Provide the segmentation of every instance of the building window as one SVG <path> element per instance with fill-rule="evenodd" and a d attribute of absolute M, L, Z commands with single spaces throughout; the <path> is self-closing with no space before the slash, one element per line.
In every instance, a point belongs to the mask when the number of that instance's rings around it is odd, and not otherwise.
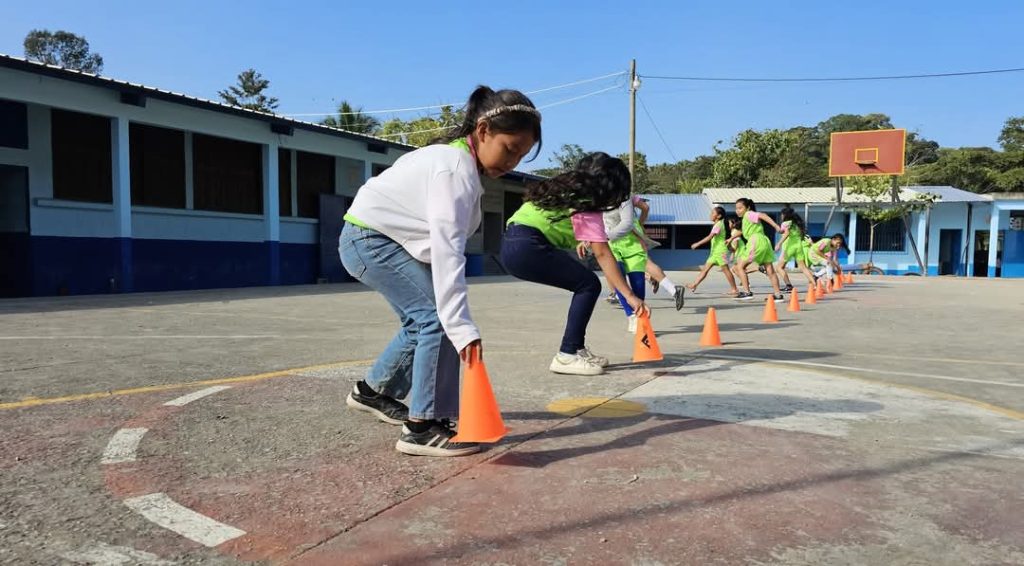
<path fill-rule="evenodd" d="M 27 121 L 27 108 L 25 104 L 6 100 L 0 100 L 0 147 L 4 147 L 20 149 L 28 149 Z"/>
<path fill-rule="evenodd" d="M 906 252 L 906 230 L 902 219 L 895 219 L 878 224 L 875 228 L 874 241 L 874 251 L 883 252 Z M 857 224 L 856 250 L 867 252 L 870 248 L 870 222 L 865 218 L 861 218 Z"/>
<path fill-rule="evenodd" d="M 692 244 L 706 237 L 711 230 L 711 226 L 707 225 L 681 225 L 674 227 L 675 234 L 674 243 L 674 249 L 681 249 L 688 250 Z M 710 249 L 710 243 L 701 246 L 699 249 Z"/>
<path fill-rule="evenodd" d="M 390 168 L 390 165 L 377 164 L 373 163 L 371 169 L 371 176 L 375 177 L 381 174 L 385 171 Z"/>
<path fill-rule="evenodd" d="M 200 210 L 252 214 L 263 214 L 262 191 L 262 158 L 260 145 L 194 133 L 193 140 L 194 195 L 194 208 Z"/>
<path fill-rule="evenodd" d="M 132 123 L 129 127 L 130 149 L 131 200 L 133 205 L 169 208 L 186 208 L 184 132 L 180 131 Z"/>
<path fill-rule="evenodd" d="M 280 148 L 278 150 L 278 157 L 279 205 L 279 213 L 281 217 L 288 217 L 292 216 L 292 201 L 291 197 L 292 189 L 292 184 L 291 173 L 292 169 L 291 150 Z"/>
<path fill-rule="evenodd" d="M 297 152 L 297 192 L 298 216 L 308 218 L 319 218 L 319 200 L 321 194 L 335 194 L 335 160 L 333 156 L 304 152 Z"/>
<path fill-rule="evenodd" d="M 111 124 L 109 118 L 54 109 L 51 112 L 51 133 L 54 198 L 68 200 L 102 203 L 112 203 Z"/>
<path fill-rule="evenodd" d="M 653 240 L 658 242 L 661 247 L 668 249 L 671 245 L 671 226 L 655 225 L 645 225 L 644 230 L 647 236 Z"/>

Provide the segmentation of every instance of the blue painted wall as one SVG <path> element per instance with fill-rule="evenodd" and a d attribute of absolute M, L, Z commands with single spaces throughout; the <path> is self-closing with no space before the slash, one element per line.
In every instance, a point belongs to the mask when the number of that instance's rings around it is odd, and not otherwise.
<path fill-rule="evenodd" d="M 1014 230 L 1006 230 L 1004 234 L 1004 241 L 1001 276 L 1004 277 L 1024 277 L 1024 231 Z"/>

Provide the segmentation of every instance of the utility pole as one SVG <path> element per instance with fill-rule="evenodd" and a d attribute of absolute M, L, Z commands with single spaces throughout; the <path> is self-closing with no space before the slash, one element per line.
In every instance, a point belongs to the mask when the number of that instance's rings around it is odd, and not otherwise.
<path fill-rule="evenodd" d="M 639 86 L 639 82 L 636 73 L 636 59 L 631 59 L 630 78 L 630 129 L 629 152 L 629 160 L 628 165 L 631 178 L 634 177 L 635 160 L 636 118 L 636 92 Z"/>

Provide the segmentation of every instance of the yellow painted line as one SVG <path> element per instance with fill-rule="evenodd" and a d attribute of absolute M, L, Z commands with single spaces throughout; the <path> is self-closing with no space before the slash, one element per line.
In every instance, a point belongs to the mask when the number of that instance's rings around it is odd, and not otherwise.
<path fill-rule="evenodd" d="M 857 371 L 857 368 L 848 368 L 848 372 L 841 368 L 827 368 L 832 371 L 817 367 L 800 364 L 799 368 L 832 377 L 838 376 L 863 382 L 916 392 L 936 398 L 964 403 L 1018 420 L 1024 420 L 1024 412 L 992 404 L 987 402 L 972 398 L 911 385 L 901 384 L 859 376 L 850 372 Z M 793 361 L 785 360 L 774 360 L 766 358 L 746 358 L 750 361 L 783 368 L 794 366 Z M 739 361 L 737 357 L 727 356 L 720 356 L 713 354 L 698 354 L 699 357 Z"/>
<path fill-rule="evenodd" d="M 637 416 L 646 412 L 646 406 L 641 403 L 620 399 L 604 397 L 588 397 L 586 398 L 570 398 L 557 400 L 547 405 L 546 409 L 550 412 L 570 417 L 615 418 L 625 418 Z"/>
<path fill-rule="evenodd" d="M 0 403 L 0 410 L 22 408 L 122 396 L 210 386 L 214 385 L 250 382 L 291 376 L 297 373 L 317 370 L 365 365 L 372 363 L 373 359 L 367 360 L 357 360 L 301 367 L 249 375 L 205 380 L 148 386 L 110 391 L 89 393 L 47 398 L 30 398 L 14 402 Z"/>

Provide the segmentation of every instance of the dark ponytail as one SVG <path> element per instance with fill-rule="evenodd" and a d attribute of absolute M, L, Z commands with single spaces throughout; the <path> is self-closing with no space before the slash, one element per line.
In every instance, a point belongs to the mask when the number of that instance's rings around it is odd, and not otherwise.
<path fill-rule="evenodd" d="M 570 210 L 574 212 L 601 212 L 614 210 L 630 197 L 631 180 L 627 166 L 619 159 L 602 152 L 597 152 L 585 156 L 573 170 L 542 181 L 531 186 L 527 190 L 524 199 L 545 210 Z"/>
<path fill-rule="evenodd" d="M 737 203 L 742 202 L 749 211 L 757 211 L 755 203 L 751 199 L 747 198 L 741 198 L 736 201 Z"/>
<path fill-rule="evenodd" d="M 718 220 L 725 220 L 726 216 L 726 212 L 723 206 L 715 206 L 713 210 L 716 214 L 718 216 Z"/>
<path fill-rule="evenodd" d="M 520 91 L 507 89 L 495 91 L 486 86 L 478 86 L 471 94 L 464 108 L 465 118 L 462 124 L 447 134 L 434 141 L 438 143 L 447 143 L 470 135 L 475 129 L 478 123 L 488 112 L 502 107 L 524 106 L 534 110 L 510 110 L 485 118 L 491 130 L 500 133 L 512 134 L 522 132 L 531 132 L 536 142 L 536 148 L 531 161 L 541 152 L 542 140 L 541 117 L 531 100 Z"/>
<path fill-rule="evenodd" d="M 789 221 L 800 230 L 800 233 L 805 235 L 807 234 L 805 222 L 800 215 L 796 213 L 794 209 L 790 207 L 786 207 L 781 210 L 780 217 L 783 222 L 788 220 Z"/>

